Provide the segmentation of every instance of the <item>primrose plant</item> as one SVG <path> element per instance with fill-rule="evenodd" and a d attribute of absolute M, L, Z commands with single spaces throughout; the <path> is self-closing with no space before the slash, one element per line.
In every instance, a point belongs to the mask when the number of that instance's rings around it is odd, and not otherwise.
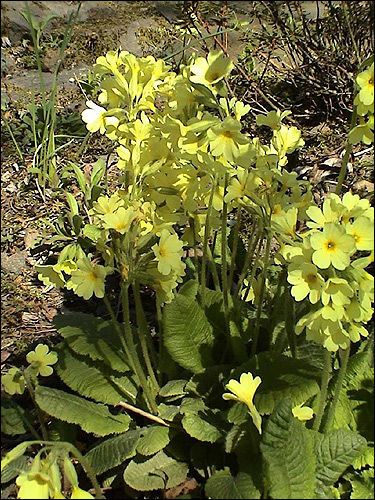
<path fill-rule="evenodd" d="M 374 279 L 366 269 L 373 261 L 373 210 L 367 200 L 351 193 L 328 195 L 320 207 L 313 201 L 310 184 L 289 170 L 288 157 L 305 145 L 299 130 L 287 122 L 289 111 L 274 111 L 254 117 L 256 125 L 268 131 L 268 142 L 246 131 L 253 117 L 250 107 L 229 94 L 227 83 L 234 64 L 220 51 L 212 51 L 206 58 L 193 55 L 175 72 L 163 61 L 119 51 L 99 57 L 93 69 L 101 84 L 97 104 L 90 100 L 81 116 L 90 132 L 105 135 L 116 152 L 116 167 L 96 164 L 89 180 L 73 166 L 81 193 L 78 197 L 67 191 L 68 212 L 59 222 L 54 241 L 62 249 L 54 261 L 37 267 L 39 279 L 87 300 L 103 301 L 108 314 L 103 318 L 85 313 L 65 313 L 54 321 L 63 341 L 55 347 L 59 360 L 53 365 L 64 386 L 57 388 L 37 383 L 32 396 L 41 414 L 95 436 L 83 458 L 61 441 L 54 444 L 79 459 L 100 498 L 96 474 L 102 485 L 123 484 L 128 495 L 170 489 L 193 477 L 197 479 L 197 498 L 337 498 L 349 487 L 355 498 L 360 484 L 369 487 L 373 471 L 373 437 L 367 402 L 371 400 L 372 346 L 366 324 L 371 318 Z M 368 83 L 363 98 L 370 107 Z M 32 473 L 28 463 L 19 477 Z M 6 471 L 16 459 L 8 455 Z M 78 485 L 71 474 L 72 495 Z M 356 81 L 362 89 L 364 78 L 360 73 Z"/>

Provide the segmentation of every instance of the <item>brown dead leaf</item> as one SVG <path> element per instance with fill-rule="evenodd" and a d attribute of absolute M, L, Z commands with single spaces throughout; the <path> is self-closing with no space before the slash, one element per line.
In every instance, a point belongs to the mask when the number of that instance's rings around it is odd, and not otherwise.
<path fill-rule="evenodd" d="M 193 492 L 198 488 L 198 484 L 196 480 L 194 478 L 190 478 L 180 485 L 173 488 L 169 489 L 164 492 L 164 498 L 169 499 L 173 499 L 177 498 L 181 495 L 185 495 Z"/>

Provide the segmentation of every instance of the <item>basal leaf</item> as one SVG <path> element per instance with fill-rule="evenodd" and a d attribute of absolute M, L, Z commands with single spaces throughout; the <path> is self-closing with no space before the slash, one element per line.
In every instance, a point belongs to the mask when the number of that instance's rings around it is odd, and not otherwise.
<path fill-rule="evenodd" d="M 25 411 L 14 401 L 7 398 L 2 398 L 1 403 L 1 432 L 5 434 L 12 435 L 18 435 L 26 433 L 26 429 L 24 419 L 24 415 Z"/>
<path fill-rule="evenodd" d="M 124 359 L 125 355 L 112 322 L 106 321 L 89 314 L 76 312 L 57 316 L 54 320 L 57 329 L 72 350 L 81 355 L 88 356 L 93 360 L 99 360 L 104 362 L 113 369 L 122 372 L 129 371 L 130 367 Z"/>
<path fill-rule="evenodd" d="M 212 365 L 212 359 L 211 350 L 214 339 L 212 327 L 195 298 L 177 295 L 175 299 L 164 307 L 164 343 L 171 357 L 182 367 L 194 373 L 200 372 L 207 366 Z"/>
<path fill-rule="evenodd" d="M 136 453 L 136 447 L 141 435 L 140 430 L 129 430 L 123 434 L 110 438 L 104 441 L 90 450 L 85 456 L 97 474 L 100 474 L 121 464 L 127 459 L 132 458 Z"/>
<path fill-rule="evenodd" d="M 205 492 L 208 497 L 214 499 L 260 499 L 260 494 L 253 482 L 250 474 L 243 472 L 239 472 L 236 477 L 232 476 L 229 470 L 223 470 L 215 473 L 207 480 L 205 487 Z"/>
<path fill-rule="evenodd" d="M 161 489 L 173 488 L 185 480 L 188 470 L 188 466 L 184 463 L 177 461 L 162 451 L 161 451 L 146 461 L 136 458 L 130 462 L 124 472 L 124 480 L 127 485 L 138 491 L 149 491 Z"/>
<path fill-rule="evenodd" d="M 170 429 L 164 426 L 155 425 L 141 430 L 141 434 L 142 434 L 137 445 L 137 452 L 145 456 L 153 455 L 154 454 L 165 448 L 165 446 L 169 443 L 170 439 Z"/>
<path fill-rule="evenodd" d="M 122 376 L 114 376 L 105 365 L 92 362 L 88 356 L 84 358 L 68 350 L 68 348 L 60 348 L 58 351 L 58 363 L 56 366 L 56 371 L 65 384 L 81 395 L 106 404 L 116 405 L 121 401 L 125 401 L 134 402 L 137 395 L 137 389 L 129 374 Z"/>
<path fill-rule="evenodd" d="M 213 414 L 205 412 L 201 412 L 197 413 L 188 413 L 183 417 L 182 421 L 182 425 L 186 432 L 191 436 L 196 439 L 200 441 L 208 442 L 212 443 L 217 441 L 221 438 L 223 434 L 221 429 L 220 424 Z"/>
<path fill-rule="evenodd" d="M 301 499 L 314 498 L 316 461 L 314 453 L 314 443 L 312 433 L 299 421 L 292 414 L 292 403 L 288 400 L 280 403 L 276 408 L 267 423 L 261 445 L 261 449 L 264 459 L 270 498 Z"/>
<path fill-rule="evenodd" d="M 122 414 L 112 414 L 105 405 L 88 401 L 78 396 L 70 394 L 60 390 L 41 386 L 37 386 L 35 393 L 36 402 L 41 409 L 50 415 L 66 422 L 79 425 L 85 432 L 92 433 L 102 436 L 121 433 L 128 430 L 131 419 L 128 415 Z"/>
<path fill-rule="evenodd" d="M 337 429 L 325 435 L 317 435 L 316 443 L 315 447 L 317 460 L 317 466 L 316 473 L 318 482 L 328 486 L 333 485 L 357 457 L 364 451 L 366 444 L 366 440 L 361 436 L 358 433 L 343 429 Z"/>

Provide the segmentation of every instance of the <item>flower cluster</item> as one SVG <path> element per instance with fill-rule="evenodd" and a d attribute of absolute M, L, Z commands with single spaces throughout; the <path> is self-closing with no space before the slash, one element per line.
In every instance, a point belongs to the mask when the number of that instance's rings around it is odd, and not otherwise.
<path fill-rule="evenodd" d="M 352 129 L 349 134 L 349 140 L 353 145 L 362 142 L 368 145 L 374 142 L 374 63 L 358 74 L 356 80 L 357 94 L 354 101 L 354 105 L 356 106 L 356 112 L 359 117 L 359 124 Z"/>
<path fill-rule="evenodd" d="M 209 211 L 210 238 L 221 226 L 221 213 L 225 203 L 229 212 L 241 206 L 268 225 L 271 216 L 286 232 L 286 239 L 292 233 L 289 210 L 296 205 L 301 214 L 310 202 L 309 187 L 297 181 L 295 175 L 282 170 L 290 153 L 303 146 L 300 131 L 281 122 L 290 112 L 272 112 L 257 119 L 260 125 L 272 128 L 272 138 L 267 145 L 243 131 L 242 119 L 251 109 L 235 98 L 228 98 L 225 82 L 234 65 L 221 51 L 213 51 L 205 58 L 193 55 L 176 75 L 162 60 L 156 60 L 151 56 L 138 58 L 125 51 L 117 51 L 98 58 L 94 70 L 100 77 L 99 105 L 89 101 L 82 117 L 89 131 L 104 134 L 116 145 L 118 182 L 118 190 L 99 195 L 86 209 L 90 221 L 83 227 L 81 237 L 89 244 L 69 243 L 61 253 L 55 265 L 37 266 L 39 277 L 45 284 L 68 288 L 85 299 L 104 296 L 106 276 L 117 271 L 123 280 L 130 282 L 137 281 L 154 288 L 162 302 L 171 301 L 174 289 L 186 273 L 183 261 L 184 247 L 202 244 Z M 282 221 L 283 213 L 287 213 L 288 227 Z"/>
<path fill-rule="evenodd" d="M 359 341 L 361 336 L 369 335 L 364 325 L 371 319 L 374 288 L 373 277 L 364 269 L 373 261 L 374 245 L 374 212 L 368 200 L 348 192 L 341 197 L 331 192 L 324 201 L 322 208 L 312 205 L 306 210 L 307 218 L 306 224 L 307 230 L 301 233 L 292 245 L 285 245 L 281 252 L 288 262 L 288 281 L 291 285 L 291 294 L 297 302 L 308 299 L 312 306 L 309 312 L 298 321 L 295 332 L 300 333 L 306 329 L 307 339 L 323 344 L 329 351 L 335 351 L 339 348 L 345 349 L 349 347 L 350 343 Z"/>

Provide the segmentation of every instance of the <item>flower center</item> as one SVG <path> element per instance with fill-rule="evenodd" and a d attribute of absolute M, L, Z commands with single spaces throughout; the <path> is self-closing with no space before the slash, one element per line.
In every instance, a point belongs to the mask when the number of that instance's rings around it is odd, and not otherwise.
<path fill-rule="evenodd" d="M 165 257 L 167 253 L 166 249 L 164 247 L 160 247 L 159 250 L 159 254 L 161 257 Z"/>
<path fill-rule="evenodd" d="M 327 250 L 331 251 L 335 251 L 334 250 L 336 246 L 335 242 L 334 242 L 330 240 L 326 242 L 326 246 Z"/>
<path fill-rule="evenodd" d="M 312 284 L 316 282 L 317 281 L 317 277 L 316 274 L 309 273 L 306 277 L 306 280 L 308 284 Z"/>
<path fill-rule="evenodd" d="M 224 131 L 221 135 L 224 137 L 228 138 L 232 138 L 232 133 L 229 131 Z"/>
<path fill-rule="evenodd" d="M 87 279 L 92 282 L 95 282 L 97 279 L 97 277 L 96 273 L 92 271 L 93 272 L 91 272 L 87 275 Z"/>
<path fill-rule="evenodd" d="M 206 78 L 210 83 L 214 81 L 219 78 L 220 74 L 216 72 L 212 72 L 214 73 L 210 73 L 206 75 Z"/>

